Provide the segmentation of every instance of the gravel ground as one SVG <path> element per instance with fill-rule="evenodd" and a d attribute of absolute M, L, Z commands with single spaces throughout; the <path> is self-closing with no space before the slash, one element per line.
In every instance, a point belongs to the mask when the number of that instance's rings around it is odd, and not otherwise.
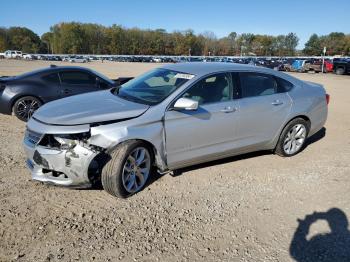
<path fill-rule="evenodd" d="M 349 197 L 350 181 L 350 77 L 327 74 L 294 74 L 299 78 L 323 84 L 331 96 L 328 120 L 324 131 L 317 134 L 303 152 L 291 158 L 282 158 L 266 152 L 256 153 L 195 166 L 172 175 L 156 176 L 145 190 L 126 200 L 113 198 L 102 190 L 76 190 L 50 186 L 32 181 L 24 163 L 25 158 L 21 145 L 25 124 L 10 116 L 0 115 L 0 227 L 0 261 L 208 261 L 294 261 L 293 257 L 300 261 L 350 261 L 349 251 L 350 239 L 347 227 L 341 214 L 350 215 Z M 109 76 L 135 75 L 157 65 L 151 64 L 105 63 L 93 63 L 88 65 Z M 0 75 L 8 75 L 12 66 L 11 75 L 49 64 L 44 62 L 0 61 Z M 322 248 L 327 250 L 324 256 L 319 252 Z M 307 219 L 299 224 L 298 219 L 303 219 Z M 312 214 L 316 211 L 325 213 Z"/>

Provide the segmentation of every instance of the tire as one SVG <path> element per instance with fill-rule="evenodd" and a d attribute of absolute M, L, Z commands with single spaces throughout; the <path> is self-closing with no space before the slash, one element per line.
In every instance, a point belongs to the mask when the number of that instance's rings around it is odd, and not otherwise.
<path fill-rule="evenodd" d="M 36 110 L 42 105 L 42 103 L 38 98 L 31 96 L 20 97 L 13 105 L 12 111 L 14 114 L 19 120 L 27 122 L 31 117 Z"/>
<path fill-rule="evenodd" d="M 305 146 L 309 131 L 309 123 L 301 118 L 297 118 L 292 120 L 286 125 L 281 134 L 278 142 L 275 149 L 275 154 L 284 157 L 290 157 L 295 155 L 302 151 Z M 304 132 L 303 130 L 297 128 L 304 128 Z M 300 132 L 300 135 L 297 134 Z"/>
<path fill-rule="evenodd" d="M 336 70 L 336 74 L 339 75 L 343 75 L 345 73 L 345 69 L 342 67 L 337 67 Z"/>
<path fill-rule="evenodd" d="M 104 190 L 115 197 L 124 198 L 128 197 L 142 190 L 145 186 L 151 174 L 153 161 L 153 156 L 152 151 L 146 144 L 141 141 L 135 140 L 131 140 L 118 145 L 109 155 L 110 159 L 102 169 L 101 180 Z M 138 166 L 137 161 L 139 160 L 137 152 L 139 150 L 144 150 L 144 158 L 145 162 L 143 162 Z M 144 169 L 144 173 L 140 172 Z M 143 179 L 139 178 L 143 177 Z"/>

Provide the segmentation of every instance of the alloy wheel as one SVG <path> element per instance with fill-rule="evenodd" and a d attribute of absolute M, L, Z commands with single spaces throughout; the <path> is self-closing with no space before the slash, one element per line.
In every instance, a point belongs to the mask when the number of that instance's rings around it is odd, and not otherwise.
<path fill-rule="evenodd" d="M 33 114 L 40 106 L 39 102 L 37 100 L 31 99 L 24 99 L 20 101 L 19 101 L 16 108 L 16 114 L 21 118 L 24 120 L 29 120 Z"/>
<path fill-rule="evenodd" d="M 126 191 L 130 193 L 134 193 L 140 190 L 145 184 L 149 175 L 151 167 L 151 158 L 149 152 L 146 148 L 142 147 L 137 147 L 132 151 L 126 159 L 122 172 L 122 179 L 123 185 Z"/>
<path fill-rule="evenodd" d="M 306 127 L 302 124 L 296 124 L 287 133 L 283 143 L 283 149 L 286 154 L 290 155 L 294 154 L 300 150 L 305 142 L 307 131 Z"/>

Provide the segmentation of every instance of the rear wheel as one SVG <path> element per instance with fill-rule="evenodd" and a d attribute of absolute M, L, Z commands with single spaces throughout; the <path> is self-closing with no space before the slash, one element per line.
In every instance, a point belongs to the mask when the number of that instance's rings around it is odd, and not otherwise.
<path fill-rule="evenodd" d="M 340 67 L 336 68 L 336 74 L 339 75 L 343 75 L 345 73 L 345 69 L 343 67 Z"/>
<path fill-rule="evenodd" d="M 13 107 L 13 112 L 17 118 L 23 121 L 28 121 L 37 109 L 42 105 L 41 101 L 37 98 L 32 96 L 24 96 L 26 97 L 19 98 L 15 103 Z"/>
<path fill-rule="evenodd" d="M 113 196 L 125 198 L 142 190 L 146 184 L 151 172 L 153 159 L 150 149 L 142 141 L 133 140 L 120 144 L 110 155 L 110 161 L 103 167 L 102 172 L 101 179 L 104 190 Z"/>
<path fill-rule="evenodd" d="M 284 157 L 288 157 L 293 156 L 297 154 L 304 148 L 305 144 L 308 134 L 309 130 L 309 126 L 308 122 L 301 118 L 296 118 L 288 123 L 284 130 L 283 130 L 275 150 L 275 153 L 279 155 Z"/>

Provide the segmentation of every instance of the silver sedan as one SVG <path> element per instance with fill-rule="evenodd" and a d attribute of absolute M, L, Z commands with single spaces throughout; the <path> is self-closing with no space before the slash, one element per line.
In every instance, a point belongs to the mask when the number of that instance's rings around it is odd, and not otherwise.
<path fill-rule="evenodd" d="M 259 150 L 270 150 L 281 156 L 289 157 L 298 153 L 304 148 L 306 140 L 324 126 L 327 116 L 327 106 L 329 97 L 321 85 L 302 81 L 283 73 L 259 67 L 225 63 L 185 63 L 169 65 L 153 70 L 114 89 L 74 96 L 48 103 L 39 109 L 28 122 L 24 145 L 27 156 L 27 165 L 31 172 L 33 179 L 65 186 L 85 187 L 101 183 L 106 191 L 114 196 L 127 197 L 141 190 L 146 184 L 154 168 L 161 172 L 165 172 L 204 162 Z"/>

